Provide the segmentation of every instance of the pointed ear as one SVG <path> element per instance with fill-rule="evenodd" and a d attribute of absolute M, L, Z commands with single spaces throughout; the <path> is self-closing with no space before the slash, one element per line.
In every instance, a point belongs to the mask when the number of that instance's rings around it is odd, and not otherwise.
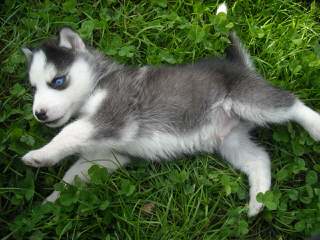
<path fill-rule="evenodd" d="M 21 49 L 24 54 L 25 55 L 28 62 L 29 63 L 30 63 L 33 56 L 33 53 L 31 49 L 26 47 L 22 47 Z"/>
<path fill-rule="evenodd" d="M 72 30 L 72 29 L 65 27 L 66 28 L 62 28 L 59 33 L 59 46 L 80 51 L 84 51 L 86 48 L 84 43 L 79 34 Z"/>

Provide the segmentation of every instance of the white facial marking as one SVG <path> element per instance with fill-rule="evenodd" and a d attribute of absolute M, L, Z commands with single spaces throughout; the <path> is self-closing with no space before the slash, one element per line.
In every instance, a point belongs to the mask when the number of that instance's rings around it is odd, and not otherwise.
<path fill-rule="evenodd" d="M 51 81 L 54 76 L 55 76 L 56 72 L 55 66 L 52 64 L 48 64 L 47 61 L 46 57 L 43 51 L 41 50 L 38 51 L 34 53 L 30 68 L 29 74 L 29 78 L 31 85 L 38 87 L 40 85 L 47 82 L 47 81 Z"/>
<path fill-rule="evenodd" d="M 48 121 L 47 125 L 50 127 L 58 127 L 66 123 L 75 113 L 79 111 L 81 107 L 86 100 L 92 89 L 92 73 L 88 63 L 83 59 L 79 58 L 70 65 L 69 71 L 65 73 L 68 83 L 67 89 L 59 90 L 54 89 L 47 85 L 49 84 L 56 76 L 62 74 L 57 72 L 57 70 L 53 64 L 47 62 L 45 54 L 41 49 L 34 54 L 29 73 L 30 83 L 37 88 L 34 97 L 33 112 L 39 111 L 42 109 L 46 111 L 48 117 L 46 121 Z M 98 98 L 102 98 L 100 93 Z"/>

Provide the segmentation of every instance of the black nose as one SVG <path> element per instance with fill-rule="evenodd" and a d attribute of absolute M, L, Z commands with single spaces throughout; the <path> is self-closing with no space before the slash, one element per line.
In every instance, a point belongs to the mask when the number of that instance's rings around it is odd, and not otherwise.
<path fill-rule="evenodd" d="M 47 118 L 46 111 L 42 109 L 38 112 L 37 110 L 35 113 L 36 117 L 41 121 L 45 121 Z"/>

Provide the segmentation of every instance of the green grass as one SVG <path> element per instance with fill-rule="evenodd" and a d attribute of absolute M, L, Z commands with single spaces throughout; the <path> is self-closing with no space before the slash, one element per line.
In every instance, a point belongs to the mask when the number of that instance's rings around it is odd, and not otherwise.
<path fill-rule="evenodd" d="M 153 164 L 142 161 L 109 175 L 102 169 L 95 167 L 90 170 L 91 183 L 86 185 L 78 181 L 76 185 L 65 187 L 58 183 L 71 161 L 52 168 L 32 169 L 23 165 L 19 158 L 26 152 L 41 146 L 53 136 L 55 132 L 40 125 L 33 119 L 31 111 L 32 100 L 26 78 L 26 62 L 19 48 L 26 45 L 36 46 L 40 41 L 56 33 L 59 28 L 66 25 L 78 30 L 89 43 L 121 62 L 131 64 L 173 64 L 193 61 L 204 56 L 221 55 L 227 43 L 226 34 L 232 29 L 236 30 L 250 51 L 259 72 L 275 85 L 292 91 L 310 106 L 320 110 L 320 46 L 319 42 L 320 26 L 320 8 L 314 3 L 307 7 L 303 1 L 279 0 L 266 1 L 241 0 L 228 2 L 230 10 L 228 18 L 214 15 L 218 2 L 214 1 L 179 0 L 125 1 L 98 1 L 94 3 L 69 0 L 64 3 L 28 1 L 6 1 L 0 4 L 0 82 L 0 239 L 215 239 L 301 239 L 320 230 L 320 184 L 318 180 L 320 169 L 320 145 L 312 140 L 302 128 L 293 124 L 287 124 L 257 131 L 256 136 L 272 155 L 272 190 L 260 198 L 267 206 L 258 217 L 250 219 L 246 216 L 248 196 L 248 189 L 246 177 L 233 169 L 215 155 L 201 155 L 161 164 Z M 57 204 L 40 205 L 42 201 L 54 187 L 62 191 L 62 196 Z"/>

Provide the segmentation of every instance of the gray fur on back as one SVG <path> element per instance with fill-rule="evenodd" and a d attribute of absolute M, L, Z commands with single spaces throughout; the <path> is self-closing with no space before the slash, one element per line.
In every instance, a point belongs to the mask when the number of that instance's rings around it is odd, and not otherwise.
<path fill-rule="evenodd" d="M 98 138 L 119 136 L 120 129 L 126 125 L 127 121 L 136 120 L 139 124 L 139 134 L 143 135 L 153 131 L 161 131 L 178 134 L 184 134 L 210 123 L 212 119 L 211 111 L 213 106 L 218 103 L 222 103 L 225 99 L 229 99 L 261 108 L 284 107 L 292 106 L 294 99 L 293 95 L 273 87 L 266 82 L 256 73 L 248 67 L 244 67 L 241 63 L 219 58 L 210 58 L 191 64 L 155 67 L 149 66 L 141 68 L 124 66 L 101 79 L 98 88 L 106 88 L 111 95 L 103 103 L 94 118 L 95 123 L 103 130 L 98 133 Z"/>

